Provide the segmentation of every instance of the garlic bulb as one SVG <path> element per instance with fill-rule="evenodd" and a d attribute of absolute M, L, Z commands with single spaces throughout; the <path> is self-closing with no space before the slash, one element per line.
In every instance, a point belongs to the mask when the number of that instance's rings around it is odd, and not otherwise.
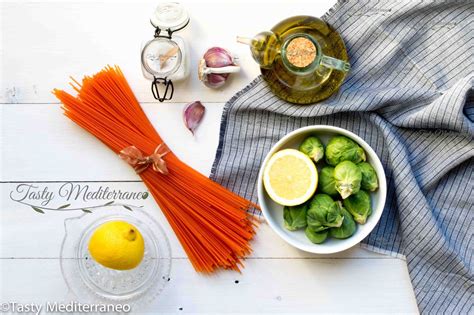
<path fill-rule="evenodd" d="M 225 83 L 230 73 L 235 73 L 240 71 L 240 67 L 236 66 L 233 58 L 231 54 L 226 50 L 222 48 L 218 47 L 213 47 L 208 49 L 199 63 L 198 74 L 201 81 L 207 86 L 211 88 L 218 88 L 222 87 Z"/>

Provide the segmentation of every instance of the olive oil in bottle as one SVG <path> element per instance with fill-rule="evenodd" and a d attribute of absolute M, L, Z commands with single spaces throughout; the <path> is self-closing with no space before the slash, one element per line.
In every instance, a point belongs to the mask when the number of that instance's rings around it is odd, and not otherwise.
<path fill-rule="evenodd" d="M 326 99 L 338 90 L 350 68 L 346 49 L 341 37 L 334 29 L 321 19 L 309 16 L 295 16 L 278 23 L 271 31 L 267 31 L 257 34 L 253 39 L 238 37 L 239 42 L 249 45 L 253 57 L 260 66 L 263 77 L 276 95 L 289 102 L 299 104 L 310 104 Z"/>

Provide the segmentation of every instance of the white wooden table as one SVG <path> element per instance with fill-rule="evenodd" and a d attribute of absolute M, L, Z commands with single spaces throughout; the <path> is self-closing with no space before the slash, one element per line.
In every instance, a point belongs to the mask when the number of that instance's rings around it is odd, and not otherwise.
<path fill-rule="evenodd" d="M 220 118 L 224 103 L 259 73 L 258 66 L 252 61 L 248 48 L 234 42 L 236 35 L 251 35 L 270 28 L 278 21 L 291 15 L 304 14 L 321 16 L 335 1 L 223 1 L 207 2 L 183 0 L 191 15 L 191 24 L 181 34 L 191 44 L 192 74 L 188 81 L 177 84 L 173 102 L 157 103 L 150 94 L 150 82 L 142 77 L 139 56 L 141 42 L 152 38 L 153 31 L 148 19 L 157 1 L 139 2 L 2 2 L 0 14 L 0 92 L 1 134 L 0 273 L 0 302 L 39 303 L 60 301 L 68 292 L 59 267 L 59 250 L 64 233 L 63 222 L 65 218 L 81 215 L 80 211 L 37 213 L 27 206 L 12 200 L 10 195 L 21 183 L 53 190 L 66 181 L 82 182 L 96 188 L 101 185 L 130 191 L 141 191 L 145 189 L 135 173 L 102 144 L 63 116 L 58 102 L 51 93 L 52 88 L 65 87 L 70 75 L 78 78 L 95 72 L 107 64 L 119 64 L 152 122 L 174 152 L 186 162 L 204 174 L 209 174 L 217 145 Z M 194 271 L 174 234 L 153 200 L 149 198 L 141 203 L 164 226 L 171 243 L 173 254 L 171 279 L 162 294 L 146 309 L 151 313 L 350 313 L 418 313 L 405 261 L 377 254 L 358 248 L 330 256 L 319 256 L 299 251 L 284 243 L 266 224 L 262 224 L 253 244 L 254 254 L 246 261 L 243 273 L 223 272 L 210 276 L 199 275 Z M 208 90 L 198 81 L 196 71 L 197 61 L 206 49 L 214 45 L 223 46 L 240 56 L 242 72 L 221 90 Z M 181 112 L 185 103 L 200 99 L 208 109 L 205 118 L 194 138 L 183 126 Z"/>

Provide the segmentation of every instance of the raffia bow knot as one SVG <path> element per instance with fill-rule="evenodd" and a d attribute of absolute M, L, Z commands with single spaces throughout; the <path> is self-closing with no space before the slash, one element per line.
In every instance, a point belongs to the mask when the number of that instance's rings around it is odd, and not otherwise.
<path fill-rule="evenodd" d="M 151 165 L 152 165 L 154 171 L 167 175 L 168 171 L 166 163 L 163 158 L 169 151 L 165 144 L 159 144 L 156 148 L 153 154 L 146 156 L 139 149 L 134 146 L 130 146 L 125 148 L 119 152 L 119 157 L 125 161 L 134 168 L 134 169 L 138 175 L 145 170 Z"/>

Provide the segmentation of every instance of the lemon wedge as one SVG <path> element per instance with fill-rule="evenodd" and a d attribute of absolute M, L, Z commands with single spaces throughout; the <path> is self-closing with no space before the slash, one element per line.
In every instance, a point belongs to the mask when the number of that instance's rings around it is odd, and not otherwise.
<path fill-rule="evenodd" d="M 263 180 L 264 186 L 270 198 L 279 204 L 286 206 L 293 206 L 301 204 L 309 200 L 316 191 L 318 180 L 318 175 L 316 167 L 312 160 L 306 154 L 294 149 L 284 149 L 274 154 L 270 159 L 264 169 Z"/>
<path fill-rule="evenodd" d="M 93 259 L 100 264 L 111 269 L 122 270 L 127 270 L 132 269 L 139 265 L 143 258 L 144 254 L 144 240 L 141 234 L 135 226 L 125 221 L 110 221 L 99 226 L 93 233 L 89 241 L 88 248 Z"/>

